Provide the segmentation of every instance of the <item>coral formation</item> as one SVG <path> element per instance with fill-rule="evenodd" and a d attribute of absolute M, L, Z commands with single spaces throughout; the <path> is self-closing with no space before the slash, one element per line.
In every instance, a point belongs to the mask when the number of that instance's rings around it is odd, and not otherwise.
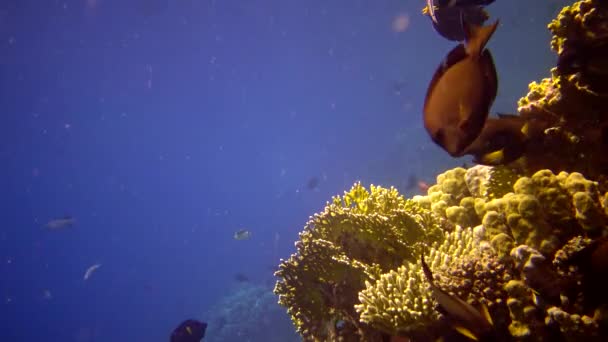
<path fill-rule="evenodd" d="M 608 155 L 604 152 L 608 145 L 608 74 L 608 28 L 608 4 L 602 0 L 582 0 L 564 8 L 555 20 L 548 25 L 553 35 L 551 46 L 558 54 L 558 65 L 551 70 L 551 77 L 530 84 L 528 94 L 520 100 L 518 110 L 521 116 L 527 118 L 536 129 L 532 133 L 534 142 L 526 145 L 524 167 L 532 172 L 542 169 L 562 170 L 571 172 L 575 171 L 602 182 L 608 170 Z"/>
<path fill-rule="evenodd" d="M 365 284 L 385 272 L 396 269 L 406 261 L 415 262 L 427 243 L 440 240 L 443 236 L 440 218 L 427 211 L 423 212 L 416 203 L 405 200 L 394 188 L 388 189 L 372 186 L 369 192 L 360 184 L 356 184 L 343 197 L 335 196 L 322 212 L 310 218 L 296 245 L 297 252 L 281 264 L 275 275 L 282 279 L 277 283 L 275 291 L 279 296 L 279 303 L 287 307 L 298 331 L 306 338 L 313 337 L 323 340 L 353 333 L 365 339 L 371 339 L 375 331 L 361 322 L 353 304 L 357 302 L 359 291 L 365 288 Z"/>
<path fill-rule="evenodd" d="M 280 279 L 275 288 L 281 304 L 286 306 L 299 331 L 306 340 L 327 340 L 380 341 L 383 336 L 406 336 L 424 340 L 445 336 L 450 330 L 447 317 L 439 311 L 422 272 L 418 255 L 425 254 L 441 288 L 470 303 L 488 305 L 497 329 L 512 338 L 527 339 L 536 336 L 549 339 L 557 333 L 569 340 L 581 336 L 600 336 L 600 324 L 589 310 L 582 305 L 584 292 L 579 284 L 583 275 L 572 267 L 575 257 L 590 243 L 575 243 L 608 234 L 604 201 L 596 182 L 588 180 L 578 173 L 539 171 L 529 177 L 513 177 L 495 167 L 478 166 L 470 169 L 456 168 L 438 176 L 437 183 L 429 188 L 428 195 L 405 200 L 393 189 L 373 187 L 368 191 L 358 183 L 342 197 L 337 197 L 309 221 L 296 246 L 298 251 L 282 263 L 277 275 Z M 498 198 L 493 198 L 509 187 L 511 191 Z"/>
<path fill-rule="evenodd" d="M 276 298 L 269 287 L 247 283 L 243 283 L 218 301 L 204 316 L 208 319 L 208 325 L 205 342 L 257 341 L 278 342 L 295 342 L 301 340 L 297 334 L 293 331 L 293 327 L 281 306 L 276 303 Z"/>
<path fill-rule="evenodd" d="M 604 178 L 608 170 L 608 155 L 603 151 L 608 145 L 608 91 L 606 85 L 608 49 L 608 3 L 598 0 L 583 0 L 563 9 L 549 27 L 553 34 L 552 47 L 559 55 L 558 66 L 551 71 L 552 77 L 530 85 L 530 93 L 519 101 L 520 116 L 528 121 L 527 133 L 530 139 L 524 148 L 524 157 L 508 166 L 455 168 L 437 176 L 437 183 L 429 188 L 427 195 L 404 199 L 396 190 L 373 186 L 368 190 L 358 183 L 342 196 L 335 196 L 320 213 L 310 218 L 296 245 L 296 252 L 280 264 L 275 289 L 280 304 L 286 307 L 298 331 L 306 341 L 385 341 L 392 336 L 403 336 L 417 341 L 458 340 L 451 326 L 450 312 L 439 304 L 436 290 L 475 306 L 488 306 L 498 336 L 505 340 L 572 341 L 582 339 L 608 340 L 608 282 L 602 275 L 608 272 L 608 191 Z M 420 255 L 425 255 L 434 276 L 433 292 L 421 266 Z"/>
<path fill-rule="evenodd" d="M 366 288 L 358 294 L 360 303 L 355 306 L 360 315 L 361 320 L 385 332 L 395 335 L 403 335 L 429 338 L 436 335 L 436 327 L 443 322 L 438 322 L 440 315 L 435 309 L 435 305 L 419 261 L 414 263 L 408 262 L 396 270 L 383 274 L 373 282 L 366 282 Z M 481 302 L 492 307 L 497 299 L 499 303 L 505 268 L 481 245 L 475 236 L 472 228 L 463 229 L 458 227 L 453 231 L 447 234 L 441 244 L 436 242 L 427 253 L 430 267 L 434 269 L 438 276 L 437 283 L 446 288 L 450 288 L 456 294 L 477 303 Z M 497 291 L 490 291 L 493 287 Z"/>

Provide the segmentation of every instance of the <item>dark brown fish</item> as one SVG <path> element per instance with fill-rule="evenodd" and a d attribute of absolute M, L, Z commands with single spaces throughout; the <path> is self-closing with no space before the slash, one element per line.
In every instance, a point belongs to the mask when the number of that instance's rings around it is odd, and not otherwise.
<path fill-rule="evenodd" d="M 453 328 L 461 334 L 473 340 L 494 340 L 491 338 L 495 335 L 495 331 L 492 320 L 487 309 L 484 305 L 481 311 L 476 309 L 470 304 L 459 298 L 446 292 L 435 285 L 432 273 L 422 255 L 421 263 L 426 279 L 430 283 L 433 296 L 439 305 L 445 312 L 448 318 L 451 322 Z"/>
<path fill-rule="evenodd" d="M 533 118 L 528 118 L 516 115 L 502 114 L 498 114 L 498 118 L 488 118 L 480 134 L 474 142 L 465 149 L 464 154 L 472 155 L 475 163 L 494 166 L 508 164 L 520 158 L 525 152 L 528 144 L 535 142 L 544 135 L 544 130 L 549 127 L 549 120 L 546 120 L 540 116 Z"/>
<path fill-rule="evenodd" d="M 320 181 L 319 177 L 313 176 L 307 182 L 306 186 L 308 190 L 313 190 L 317 189 L 320 183 Z"/>
<path fill-rule="evenodd" d="M 426 2 L 427 4 L 425 12 L 429 15 L 434 23 L 440 23 L 442 19 L 438 16 L 446 10 L 457 9 L 482 8 L 482 6 L 486 6 L 494 2 L 496 0 L 427 0 Z"/>
<path fill-rule="evenodd" d="M 480 6 L 470 6 L 468 7 L 447 7 L 436 11 L 435 14 L 436 20 L 431 20 L 434 30 L 448 40 L 461 42 L 461 41 L 465 40 L 465 30 L 463 25 L 463 21 L 473 25 L 483 25 L 489 17 L 488 13 Z"/>
<path fill-rule="evenodd" d="M 476 26 L 465 23 L 466 42 L 452 49 L 436 71 L 428 88 L 424 105 L 424 125 L 433 141 L 454 157 L 459 157 L 463 155 L 465 150 L 479 135 L 485 123 L 490 108 L 496 96 L 497 90 L 497 75 L 492 56 L 489 50 L 485 49 L 486 44 L 498 26 L 498 20 L 494 24 L 487 26 Z"/>
<path fill-rule="evenodd" d="M 405 185 L 405 190 L 409 191 L 417 187 L 419 181 L 418 177 L 414 174 L 410 174 L 407 180 L 406 187 Z"/>
<path fill-rule="evenodd" d="M 509 163 L 516 160 L 523 154 L 527 140 L 526 129 L 526 120 L 517 117 L 511 118 L 488 118 L 479 136 L 474 142 L 465 149 L 464 154 L 472 155 L 475 163 L 487 165 L 500 165 Z"/>
<path fill-rule="evenodd" d="M 170 339 L 171 342 L 199 342 L 205 335 L 207 323 L 191 319 L 184 321 L 172 332 Z"/>
<path fill-rule="evenodd" d="M 249 282 L 250 280 L 250 278 L 246 275 L 242 273 L 238 273 L 234 275 L 234 280 L 240 283 Z"/>

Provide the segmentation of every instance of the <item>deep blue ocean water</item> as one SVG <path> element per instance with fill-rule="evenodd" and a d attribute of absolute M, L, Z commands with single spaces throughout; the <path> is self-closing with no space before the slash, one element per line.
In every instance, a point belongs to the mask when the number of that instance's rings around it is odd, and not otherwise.
<path fill-rule="evenodd" d="M 0 341 L 148 341 L 168 341 L 172 329 L 184 319 L 195 318 L 210 322 L 206 341 L 297 341 L 287 315 L 272 296 L 273 268 L 295 250 L 293 245 L 309 216 L 319 211 L 332 196 L 347 190 L 356 181 L 396 187 L 411 196 L 417 189 L 405 189 L 410 175 L 431 183 L 440 170 L 461 164 L 432 143 L 422 125 L 421 110 L 428 82 L 443 56 L 455 45 L 435 34 L 428 19 L 419 13 L 425 1 L 161 0 L 0 0 Z M 566 1 L 497 0 L 487 10 L 502 23 L 489 45 L 500 76 L 499 94 L 492 111 L 513 113 L 529 82 L 547 76 L 556 56 L 549 50 L 550 35 L 545 26 Z M 68 215 L 76 220 L 73 226 L 55 232 L 45 227 L 48 221 Z M 239 228 L 251 231 L 251 238 L 240 242 L 232 237 Z M 82 279 L 86 269 L 95 264 L 101 265 L 87 280 Z M 396 31 L 391 24 L 399 17 L 407 26 Z M 236 275 L 246 276 L 247 281 L 236 281 Z"/>

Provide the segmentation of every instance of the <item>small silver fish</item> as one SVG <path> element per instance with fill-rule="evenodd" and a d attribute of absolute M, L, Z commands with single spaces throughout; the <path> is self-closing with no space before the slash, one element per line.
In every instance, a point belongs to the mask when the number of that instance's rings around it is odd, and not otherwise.
<path fill-rule="evenodd" d="M 432 273 L 424 259 L 424 255 L 422 255 L 421 260 L 423 271 L 428 282 L 430 283 L 433 296 L 437 302 L 445 311 L 452 323 L 452 327 L 461 334 L 473 340 L 477 341 L 481 339 L 487 339 L 494 334 L 494 328 L 492 320 L 486 306 L 482 305 L 481 312 L 468 303 L 456 296 L 450 294 L 435 285 Z"/>
<path fill-rule="evenodd" d="M 46 223 L 44 226 L 50 230 L 59 230 L 64 229 L 70 227 L 74 225 L 76 221 L 74 217 L 68 216 L 64 216 L 66 217 L 53 219 Z"/>
<path fill-rule="evenodd" d="M 248 240 L 250 237 L 251 239 L 251 232 L 245 229 L 242 229 L 235 232 L 233 238 L 236 240 Z"/>
<path fill-rule="evenodd" d="M 45 289 L 43 292 L 43 297 L 45 300 L 49 300 L 53 298 L 52 295 L 51 291 L 49 289 Z"/>
<path fill-rule="evenodd" d="M 85 271 L 84 277 L 83 275 L 83 280 L 88 280 L 93 274 L 96 270 L 102 266 L 101 264 L 95 264 L 91 266 Z"/>

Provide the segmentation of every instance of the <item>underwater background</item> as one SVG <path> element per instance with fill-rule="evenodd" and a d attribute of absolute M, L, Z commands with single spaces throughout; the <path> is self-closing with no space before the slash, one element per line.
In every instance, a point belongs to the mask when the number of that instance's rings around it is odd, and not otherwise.
<path fill-rule="evenodd" d="M 1 0 L 0 9 L 0 341 L 167 341 L 174 326 L 190 317 L 210 323 L 205 341 L 299 341 L 286 312 L 272 293 L 276 265 L 294 251 L 294 242 L 309 216 L 321 210 L 330 197 L 348 189 L 355 182 L 397 187 L 403 194 L 418 194 L 410 179 L 432 183 L 437 172 L 469 161 L 450 158 L 429 139 L 420 119 L 425 90 L 436 67 L 454 44 L 438 37 L 421 11 L 425 1 L 351 1 L 71 0 L 67 1 Z M 502 23 L 490 43 L 501 85 L 492 111 L 512 114 L 530 81 L 543 78 L 556 59 L 549 46 L 550 34 L 545 26 L 568 1 L 498 0 L 487 9 Z M 49 222 L 67 216 L 74 222 L 64 229 L 49 229 Z M 251 233 L 248 239 L 235 239 L 235 232 L 244 229 Z M 84 280 L 85 271 L 95 264 L 99 267 Z"/>

